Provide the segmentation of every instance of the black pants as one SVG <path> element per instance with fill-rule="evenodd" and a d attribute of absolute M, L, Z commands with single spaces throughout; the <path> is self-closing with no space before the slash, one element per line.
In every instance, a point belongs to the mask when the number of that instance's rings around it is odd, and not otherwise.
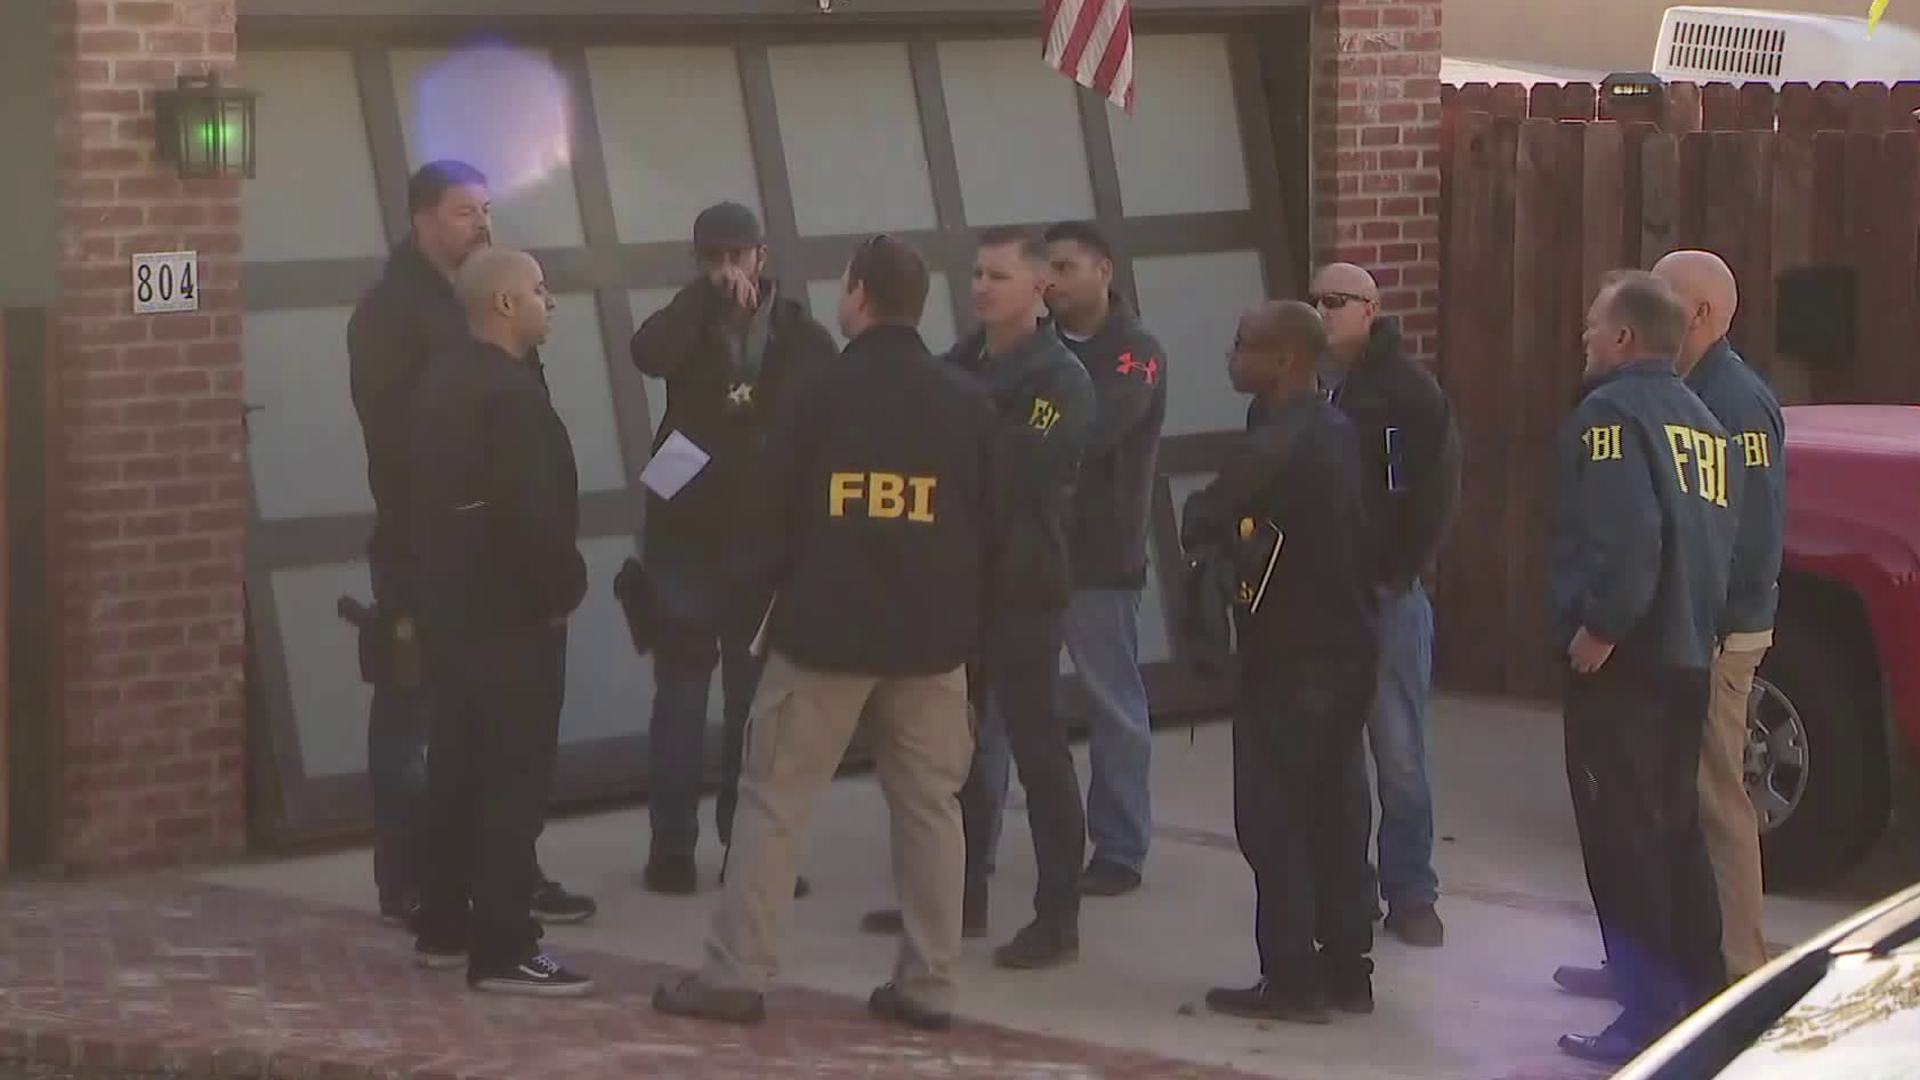
<path fill-rule="evenodd" d="M 428 735 L 428 702 L 423 688 L 388 682 L 374 684 L 369 716 L 367 748 L 375 830 L 374 871 L 382 914 L 402 915 L 420 899 L 426 849 L 425 840 L 426 763 Z"/>
<path fill-rule="evenodd" d="M 528 909 L 535 882 L 534 844 L 543 827 L 553 774 L 565 680 L 566 638 L 565 628 L 541 626 L 478 635 L 429 674 L 435 703 L 428 761 L 428 814 L 431 860 L 422 916 L 421 937 L 430 943 L 468 946 L 472 970 L 485 971 L 520 963 L 536 953 L 540 932 Z"/>
<path fill-rule="evenodd" d="M 1591 676 L 1571 676 L 1565 698 L 1566 766 L 1590 889 L 1624 1010 L 1622 1022 L 1633 1036 L 1650 1040 L 1693 1011 L 1726 985 L 1718 895 L 1699 820 L 1697 771 L 1710 694 L 1709 671 L 1630 669 L 1614 661 Z"/>
<path fill-rule="evenodd" d="M 979 670 L 985 682 L 984 702 L 997 710 L 1004 723 L 1017 774 L 1025 792 L 1038 876 L 1035 897 L 1036 921 L 1052 929 L 1077 931 L 1080 902 L 1079 885 L 1086 844 L 1084 808 L 1064 717 L 1058 710 L 1055 697 L 1062 633 L 1058 621 L 1010 656 L 988 662 Z M 966 888 L 970 905 L 985 901 L 990 836 L 996 811 L 976 761 L 960 794 L 966 845 Z"/>
<path fill-rule="evenodd" d="M 1373 941 L 1371 879 L 1368 851 L 1372 825 L 1372 803 L 1366 775 L 1362 734 L 1375 689 L 1374 665 L 1355 663 L 1288 671 L 1273 668 L 1242 682 L 1233 722 L 1235 829 L 1241 851 L 1253 872 L 1257 896 L 1256 937 L 1262 973 L 1274 988 L 1308 992 L 1321 989 L 1323 980 L 1369 973 Z"/>

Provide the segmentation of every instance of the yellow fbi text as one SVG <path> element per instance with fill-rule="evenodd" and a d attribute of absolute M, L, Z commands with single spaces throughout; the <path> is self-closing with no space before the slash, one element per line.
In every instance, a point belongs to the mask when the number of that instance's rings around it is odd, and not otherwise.
<path fill-rule="evenodd" d="M 904 518 L 915 523 L 931 523 L 935 521 L 934 496 L 938 478 L 931 476 L 912 476 L 883 472 L 834 472 L 830 475 L 828 496 L 830 516 L 837 518 L 847 516 L 854 503 L 863 504 L 867 517 L 881 519 Z"/>
<path fill-rule="evenodd" d="M 1728 439 L 1709 432 L 1677 424 L 1663 425 L 1680 489 L 1722 506 L 1728 506 L 1727 488 Z M 1617 424 L 1590 426 L 1581 436 L 1593 462 L 1623 459 L 1622 426 Z M 1768 454 L 1765 433 L 1747 433 L 1738 437 L 1747 465 L 1765 464 Z"/>

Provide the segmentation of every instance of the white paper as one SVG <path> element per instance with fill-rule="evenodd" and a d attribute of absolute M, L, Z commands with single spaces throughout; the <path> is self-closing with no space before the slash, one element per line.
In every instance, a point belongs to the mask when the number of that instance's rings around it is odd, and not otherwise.
<path fill-rule="evenodd" d="M 678 431 L 673 431 L 652 456 L 640 474 L 639 480 L 662 498 L 671 499 L 707 465 L 711 456 Z"/>
<path fill-rule="evenodd" d="M 749 654 L 757 659 L 765 656 L 769 626 L 774 604 L 777 603 L 777 596 L 769 604 L 763 615 L 756 633 L 749 645 Z"/>

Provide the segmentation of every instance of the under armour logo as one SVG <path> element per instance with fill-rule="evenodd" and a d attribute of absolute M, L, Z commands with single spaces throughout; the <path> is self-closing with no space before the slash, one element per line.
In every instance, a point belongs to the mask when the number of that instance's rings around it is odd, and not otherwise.
<path fill-rule="evenodd" d="M 728 391 L 727 398 L 731 404 L 738 407 L 750 406 L 753 402 L 753 385 L 748 383 L 740 383 L 735 385 Z"/>
<path fill-rule="evenodd" d="M 1154 385 L 1157 379 L 1158 367 L 1157 358 L 1149 357 L 1144 363 L 1137 361 L 1131 352 L 1125 352 L 1120 355 L 1115 369 L 1117 373 L 1124 375 L 1141 372 L 1146 385 Z"/>

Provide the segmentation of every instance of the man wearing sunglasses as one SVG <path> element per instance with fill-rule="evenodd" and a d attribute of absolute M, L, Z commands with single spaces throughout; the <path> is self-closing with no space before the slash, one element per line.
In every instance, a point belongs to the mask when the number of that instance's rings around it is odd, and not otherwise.
<path fill-rule="evenodd" d="M 1444 944 L 1444 926 L 1437 913 L 1438 878 L 1432 864 L 1434 832 L 1432 797 L 1425 745 L 1425 711 L 1431 687 L 1433 615 L 1420 575 L 1433 561 L 1456 511 L 1461 458 L 1459 437 L 1447 397 L 1428 371 L 1408 357 L 1396 321 L 1379 317 L 1379 288 L 1373 276 L 1361 267 L 1337 262 L 1319 270 L 1307 301 L 1318 309 L 1328 331 L 1328 353 L 1321 377 L 1332 401 L 1358 426 L 1367 458 L 1369 516 L 1379 531 L 1380 642 L 1377 689 L 1366 729 L 1379 784 L 1378 879 L 1380 897 L 1387 904 L 1386 928 L 1410 944 L 1432 948 Z"/>

